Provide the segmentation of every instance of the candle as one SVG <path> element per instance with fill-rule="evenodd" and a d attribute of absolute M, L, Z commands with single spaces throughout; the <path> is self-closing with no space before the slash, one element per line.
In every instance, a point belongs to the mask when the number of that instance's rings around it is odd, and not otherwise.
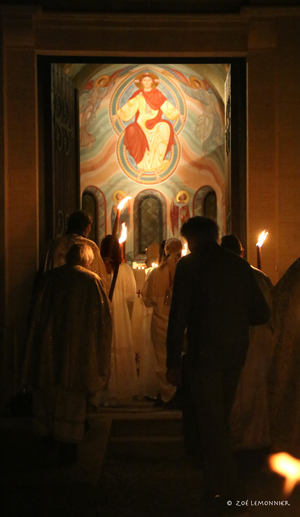
<path fill-rule="evenodd" d="M 187 254 L 188 249 L 187 247 L 187 243 L 188 242 L 184 243 L 184 245 L 182 249 L 181 256 L 186 256 Z"/>
<path fill-rule="evenodd" d="M 264 230 L 259 236 L 258 240 L 256 244 L 257 250 L 257 268 L 261 270 L 261 248 L 268 234 L 268 231 Z"/>
<path fill-rule="evenodd" d="M 277 473 L 285 477 L 284 493 L 287 495 L 291 493 L 295 486 L 300 480 L 300 461 L 292 456 L 283 452 L 281 453 L 274 454 L 269 457 L 269 464 L 272 470 Z"/>
<path fill-rule="evenodd" d="M 122 227 L 120 239 L 119 237 L 119 243 L 121 248 L 122 262 L 126 262 L 126 258 L 125 245 L 127 237 L 127 228 L 125 222 L 123 222 L 121 226 Z"/>
<path fill-rule="evenodd" d="M 117 208 L 117 212 L 115 221 L 112 233 L 113 236 L 116 237 L 118 226 L 119 221 L 121 212 L 125 205 L 128 200 L 131 199 L 131 196 L 127 196 L 118 204 Z"/>
<path fill-rule="evenodd" d="M 256 244 L 257 252 L 257 269 L 260 269 L 261 271 L 261 247 L 257 245 Z"/>

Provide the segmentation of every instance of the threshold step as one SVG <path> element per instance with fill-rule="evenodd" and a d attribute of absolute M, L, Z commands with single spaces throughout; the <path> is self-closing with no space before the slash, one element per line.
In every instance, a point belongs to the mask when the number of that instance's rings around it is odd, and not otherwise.
<path fill-rule="evenodd" d="M 108 458 L 113 458 L 119 460 L 133 461 L 133 459 L 137 460 L 158 461 L 179 460 L 181 461 L 186 458 L 186 451 L 185 453 L 183 438 L 178 436 L 148 437 L 110 437 L 108 444 Z"/>
<path fill-rule="evenodd" d="M 106 408 L 98 408 L 97 412 L 90 414 L 90 417 L 96 420 L 110 419 L 117 420 L 125 420 L 129 419 L 136 420 L 168 420 L 173 419 L 178 420 L 182 420 L 182 412 L 179 410 L 164 410 L 160 408 L 152 408 L 146 411 L 140 410 L 134 410 L 131 408 L 114 408 L 108 407 Z"/>
<path fill-rule="evenodd" d="M 111 431 L 110 436 L 120 437 L 129 436 L 129 437 L 133 436 L 137 437 L 144 436 L 178 436 L 182 435 L 182 419 L 177 419 L 170 418 L 166 419 L 112 419 Z"/>
<path fill-rule="evenodd" d="M 113 436 L 109 438 L 109 443 L 165 443 L 183 443 L 183 437 L 181 436 L 131 436 L 117 437 Z"/>

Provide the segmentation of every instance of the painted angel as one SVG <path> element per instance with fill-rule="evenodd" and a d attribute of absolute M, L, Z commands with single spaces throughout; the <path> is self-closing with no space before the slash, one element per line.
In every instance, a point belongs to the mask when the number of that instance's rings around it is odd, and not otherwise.
<path fill-rule="evenodd" d="M 203 152 L 207 152 L 223 144 L 224 138 L 224 130 L 223 115 L 218 101 L 209 83 L 204 79 L 200 80 L 199 78 L 192 76 L 189 79 L 179 71 L 171 69 L 171 74 L 168 70 L 163 73 L 166 75 L 172 75 L 176 77 L 180 83 L 183 91 L 190 97 L 199 101 L 198 106 L 200 111 L 195 128 L 195 133 L 202 146 Z"/>
<path fill-rule="evenodd" d="M 116 77 L 120 74 L 121 70 L 120 70 L 110 75 L 112 76 L 104 75 L 100 76 L 95 82 L 92 80 L 87 83 L 83 89 L 83 93 L 80 97 L 80 106 L 79 110 L 80 114 L 80 147 L 88 147 L 89 150 L 96 140 L 96 138 L 93 133 L 96 123 L 96 114 L 100 106 L 102 101 L 110 92 L 115 84 Z"/>

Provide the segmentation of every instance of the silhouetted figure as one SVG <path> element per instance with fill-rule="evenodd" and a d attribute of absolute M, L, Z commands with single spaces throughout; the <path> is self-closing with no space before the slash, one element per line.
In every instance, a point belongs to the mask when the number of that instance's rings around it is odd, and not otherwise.
<path fill-rule="evenodd" d="M 192 399 L 197 415 L 199 442 L 203 448 L 204 504 L 207 515 L 218 515 L 228 509 L 227 500 L 235 501 L 243 499 L 243 490 L 241 486 L 230 444 L 229 417 L 241 369 L 244 365 L 249 341 L 249 325 L 265 324 L 270 315 L 268 306 L 255 280 L 250 264 L 218 245 L 218 227 L 214 221 L 203 217 L 192 217 L 182 227 L 181 233 L 187 241 L 191 252 L 179 261 L 175 276 L 167 339 L 167 380 L 176 386 L 181 383 L 181 355 L 183 347 L 185 329 L 187 329 L 187 375 Z M 238 510 L 233 503 L 233 511 Z"/>
<path fill-rule="evenodd" d="M 267 397 L 267 374 L 270 364 L 272 345 L 272 329 L 270 321 L 268 323 L 258 326 L 250 327 L 249 332 L 249 346 L 245 364 L 242 370 L 233 405 L 230 418 L 230 425 L 232 438 L 235 449 L 257 449 L 270 446 L 269 419 Z M 269 277 L 259 270 L 252 266 L 254 276 L 266 300 L 271 310 L 271 292 L 273 285 Z M 242 257 L 244 251 L 241 243 L 235 235 L 227 235 L 222 238 L 221 246 L 230 251 Z"/>
<path fill-rule="evenodd" d="M 300 259 L 299 257 L 287 270 L 283 276 L 272 290 L 272 311 L 274 327 L 273 352 L 268 377 L 269 399 L 270 431 L 272 452 L 286 452 L 300 459 L 300 355 Z"/>

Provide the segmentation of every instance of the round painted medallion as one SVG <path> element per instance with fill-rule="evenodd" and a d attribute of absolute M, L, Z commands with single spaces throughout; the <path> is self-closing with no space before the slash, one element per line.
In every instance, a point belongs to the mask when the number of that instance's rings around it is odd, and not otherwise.
<path fill-rule="evenodd" d="M 120 167 L 127 176 L 138 183 L 153 185 L 163 181 L 170 177 L 176 169 L 180 160 L 181 148 L 178 136 L 184 126 L 186 115 L 186 105 L 184 97 L 177 85 L 172 80 L 156 70 L 146 67 L 125 78 L 116 89 L 111 99 L 109 112 L 112 125 L 118 137 L 117 148 L 117 156 Z M 157 94 L 152 90 L 158 90 Z"/>

